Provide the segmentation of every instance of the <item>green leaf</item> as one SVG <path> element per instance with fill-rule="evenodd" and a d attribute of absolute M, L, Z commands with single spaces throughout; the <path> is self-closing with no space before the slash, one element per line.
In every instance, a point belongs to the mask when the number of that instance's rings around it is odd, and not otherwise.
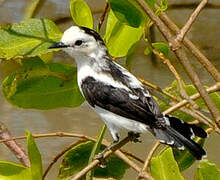
<path fill-rule="evenodd" d="M 105 133 L 107 128 L 106 124 L 105 126 L 104 124 L 100 132 L 97 140 L 94 145 L 89 158 L 88 164 L 92 162 L 95 156 L 98 152 L 99 151 L 100 151 L 101 144 Z M 88 180 L 92 179 L 94 172 L 93 174 L 93 170 L 89 171 L 86 175 L 86 180 Z"/>
<path fill-rule="evenodd" d="M 23 67 L 18 71 L 6 77 L 2 84 L 3 84 L 3 92 L 7 100 L 11 103 L 19 107 L 25 108 L 46 109 L 51 109 L 59 107 L 75 107 L 80 105 L 84 100 L 79 90 L 77 83 L 76 72 L 76 68 L 71 66 L 55 63 L 51 63 L 45 64 L 43 61 L 36 57 L 37 58 L 32 58 L 23 60 Z"/>
<path fill-rule="evenodd" d="M 46 63 L 50 62 L 50 60 L 51 62 L 54 56 L 54 53 L 52 52 L 50 52 L 46 54 L 39 55 L 39 58 L 45 62 Z"/>
<path fill-rule="evenodd" d="M 218 166 L 213 163 L 211 163 L 207 160 L 202 160 L 204 161 L 201 161 L 198 168 L 197 169 L 195 177 L 195 180 L 219 180 L 220 178 L 220 170 Z"/>
<path fill-rule="evenodd" d="M 180 151 L 175 149 L 173 150 L 174 156 L 178 164 L 180 171 L 183 171 L 191 166 L 196 160 L 196 158 L 186 149 L 182 151 Z M 195 143 L 196 142 L 202 146 L 204 145 L 205 139 L 202 139 L 197 137 L 195 138 L 194 139 Z"/>
<path fill-rule="evenodd" d="M 32 136 L 29 131 L 26 131 L 27 139 L 27 143 L 28 155 L 30 162 L 30 168 L 32 176 L 32 179 L 34 180 L 38 180 L 42 179 L 43 170 L 42 167 L 42 162 L 41 155 L 38 149 L 33 137 Z"/>
<path fill-rule="evenodd" d="M 60 166 L 58 178 L 60 180 L 65 180 L 69 179 L 86 166 L 87 166 L 90 155 L 94 145 L 94 142 L 88 141 L 87 141 L 76 146 L 68 152 L 66 153 L 64 158 Z M 94 171 L 94 177 L 110 178 L 111 177 L 117 179 L 117 180 L 122 179 L 125 173 L 126 169 L 130 167 L 114 155 L 113 155 L 106 159 L 107 164 L 105 168 L 96 167 Z M 106 147 L 101 146 L 101 150 L 102 150 Z"/>
<path fill-rule="evenodd" d="M 42 175 L 43 173 L 41 156 L 39 151 L 32 136 L 29 131 L 26 131 L 27 139 L 27 143 L 28 155 L 30 162 L 30 168 L 25 167 L 22 165 L 10 162 L 4 161 L 0 161 L 0 179 L 3 180 L 38 180 L 42 179 Z"/>
<path fill-rule="evenodd" d="M 30 169 L 18 164 L 10 162 L 4 161 L 0 161 L 0 179 L 3 180 L 32 180 L 31 173 Z"/>
<path fill-rule="evenodd" d="M 165 57 L 168 57 L 169 53 L 170 50 L 168 45 L 166 43 L 160 42 L 154 42 L 156 43 L 152 43 L 152 45 L 155 49 L 164 54 Z"/>
<path fill-rule="evenodd" d="M 142 27 L 138 28 L 134 28 L 121 23 L 118 20 L 115 16 L 112 11 L 110 11 L 107 22 L 106 31 L 104 38 L 110 54 L 115 57 L 121 57 L 126 56 L 129 50 L 133 45 L 139 41 L 143 33 L 143 29 Z"/>
<path fill-rule="evenodd" d="M 71 0 L 70 3 L 70 9 L 71 15 L 74 21 L 78 26 L 82 26 L 87 27 L 91 29 L 93 29 L 93 17 L 90 9 L 87 3 L 83 0 Z"/>
<path fill-rule="evenodd" d="M 132 63 L 134 59 L 134 52 L 137 47 L 138 42 L 137 42 L 133 44 L 128 51 L 126 58 L 126 63 L 125 61 L 127 69 L 130 71 L 132 66 Z"/>
<path fill-rule="evenodd" d="M 115 0 L 109 0 L 110 6 L 114 14 L 120 22 L 124 23 L 128 25 L 136 28 L 140 26 L 145 20 L 143 15 L 142 14 L 139 10 L 138 8 L 138 4 L 135 1 L 131 0 L 125 0 L 121 1 Z"/>
<path fill-rule="evenodd" d="M 47 48 L 53 43 L 61 39 L 62 34 L 58 27 L 50 20 L 46 19 L 27 19 L 25 20 L 19 24 L 15 24 L 8 26 L 7 26 L 0 28 L 0 58 L 6 59 L 22 57 L 31 57 L 40 55 L 53 51 L 59 51 L 55 49 L 53 50 Z"/>
<path fill-rule="evenodd" d="M 111 0 L 109 1 L 111 9 L 112 10 L 114 14 L 121 23 L 137 28 L 140 26 L 145 26 L 150 20 L 141 6 L 134 0 Z M 145 0 L 145 3 L 146 1 L 153 10 L 156 0 Z"/>
<path fill-rule="evenodd" d="M 152 176 L 156 179 L 154 180 L 184 180 L 184 179 L 179 171 L 178 165 L 177 164 L 173 156 L 172 149 L 173 148 L 167 148 L 156 156 L 157 157 L 153 157 L 151 161 L 151 165 L 150 168 Z"/>

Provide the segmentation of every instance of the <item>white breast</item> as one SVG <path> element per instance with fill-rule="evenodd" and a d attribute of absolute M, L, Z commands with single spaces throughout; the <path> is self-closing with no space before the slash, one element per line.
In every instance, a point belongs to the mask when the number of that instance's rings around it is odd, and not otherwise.
<path fill-rule="evenodd" d="M 114 86 L 114 87 L 126 89 L 128 91 L 130 91 L 129 88 L 124 85 L 120 82 L 116 81 L 113 80 L 112 76 L 109 75 L 104 73 L 98 72 L 97 72 L 87 64 L 81 64 L 81 67 L 79 64 L 77 67 L 77 79 L 80 90 L 81 90 L 81 85 L 84 78 L 89 77 L 89 76 L 94 78 L 96 80 L 104 83 L 105 84 Z"/>

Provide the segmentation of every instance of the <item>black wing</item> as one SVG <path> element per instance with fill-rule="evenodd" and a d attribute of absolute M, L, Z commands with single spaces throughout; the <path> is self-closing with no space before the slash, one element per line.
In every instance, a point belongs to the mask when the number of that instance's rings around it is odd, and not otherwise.
<path fill-rule="evenodd" d="M 150 126 L 154 126 L 155 122 L 157 121 L 155 117 L 161 115 L 159 108 L 157 104 L 153 98 L 148 96 L 144 96 L 143 89 L 132 89 L 130 93 L 125 89 L 115 87 L 96 80 L 92 77 L 88 77 L 82 81 L 81 87 L 84 95 L 90 105 L 94 107 L 97 106 L 110 111 L 121 116 L 134 120 L 138 121 Z M 134 98 L 134 96 L 138 97 L 140 98 Z M 132 97 L 133 94 L 133 99 Z"/>

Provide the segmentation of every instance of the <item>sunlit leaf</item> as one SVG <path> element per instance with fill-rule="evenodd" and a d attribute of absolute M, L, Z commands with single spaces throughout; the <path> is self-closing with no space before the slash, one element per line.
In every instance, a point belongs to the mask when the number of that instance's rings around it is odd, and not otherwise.
<path fill-rule="evenodd" d="M 32 180 L 30 168 L 25 167 L 21 165 L 15 163 L 4 161 L 0 161 L 0 179 L 3 180 L 24 180 L 24 179 L 28 180 Z"/>
<path fill-rule="evenodd" d="M 220 178 L 220 170 L 218 166 L 217 168 L 217 165 L 208 161 L 209 160 L 205 160 L 201 161 L 198 168 L 197 169 L 195 177 L 195 180 L 219 180 Z"/>
<path fill-rule="evenodd" d="M 29 59 L 23 60 L 23 67 L 18 71 L 8 76 L 2 83 L 3 87 L 3 91 L 6 98 L 9 102 L 17 106 L 24 108 L 49 109 L 60 107 L 75 107 L 80 105 L 84 100 L 80 92 L 77 84 L 76 75 L 76 68 L 71 66 L 55 63 L 50 63 L 46 64 L 38 58 L 33 58 Z"/>
<path fill-rule="evenodd" d="M 83 0 L 71 0 L 70 3 L 70 9 L 71 15 L 74 21 L 78 26 L 82 26 L 87 27 L 93 29 L 93 17 L 90 9 L 87 3 Z"/>
<path fill-rule="evenodd" d="M 121 57 L 126 56 L 129 50 L 135 43 L 139 41 L 143 33 L 143 29 L 142 27 L 138 28 L 134 28 L 121 23 L 118 20 L 115 16 L 111 10 L 108 16 L 106 31 L 104 38 L 110 54 L 115 57 Z"/>
<path fill-rule="evenodd" d="M 94 145 L 94 142 L 93 142 L 87 141 L 89 142 L 82 143 L 76 146 L 68 152 L 66 153 L 62 163 L 61 162 L 58 178 L 60 180 L 65 180 L 69 179 L 75 175 L 73 174 L 75 174 L 84 168 L 88 163 L 89 157 Z M 106 163 L 107 163 L 105 168 L 96 167 L 94 173 L 94 177 L 110 178 L 111 177 L 117 179 L 117 180 L 122 179 L 125 173 L 126 169 L 130 167 L 114 155 L 113 155 L 106 159 Z M 101 151 L 105 148 L 102 146 Z"/>
<path fill-rule="evenodd" d="M 178 165 L 177 164 L 175 160 L 172 152 L 172 148 L 168 148 L 164 150 L 155 157 L 152 158 L 150 168 L 152 176 L 157 180 L 184 180 L 184 179 L 179 171 Z"/>
<path fill-rule="evenodd" d="M 30 168 L 32 176 L 32 180 L 38 180 L 42 179 L 43 170 L 42 167 L 42 162 L 41 155 L 38 149 L 33 137 L 32 136 L 29 131 L 26 131 L 27 139 L 27 143 L 28 155 L 30 162 Z"/>
<path fill-rule="evenodd" d="M 27 19 L 25 20 L 19 24 L 14 24 L 10 26 L 5 26 L 1 28 L 0 29 L 0 58 L 6 59 L 22 57 L 31 57 L 40 55 L 53 51 L 57 51 L 57 49 L 48 49 L 49 46 L 56 41 L 60 41 L 62 34 L 58 27 L 50 20 L 46 19 Z"/>
<path fill-rule="evenodd" d="M 152 45 L 155 49 L 164 54 L 165 57 L 168 57 L 169 53 L 170 50 L 168 45 L 166 43 L 160 42 L 154 42 L 156 43 L 152 43 Z"/>

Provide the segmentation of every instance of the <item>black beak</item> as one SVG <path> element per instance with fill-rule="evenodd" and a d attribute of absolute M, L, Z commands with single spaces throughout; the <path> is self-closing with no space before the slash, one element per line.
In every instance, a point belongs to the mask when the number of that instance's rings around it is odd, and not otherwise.
<path fill-rule="evenodd" d="M 47 49 L 58 48 L 65 48 L 69 46 L 67 45 L 66 45 L 62 42 L 58 42 L 53 44 Z"/>

